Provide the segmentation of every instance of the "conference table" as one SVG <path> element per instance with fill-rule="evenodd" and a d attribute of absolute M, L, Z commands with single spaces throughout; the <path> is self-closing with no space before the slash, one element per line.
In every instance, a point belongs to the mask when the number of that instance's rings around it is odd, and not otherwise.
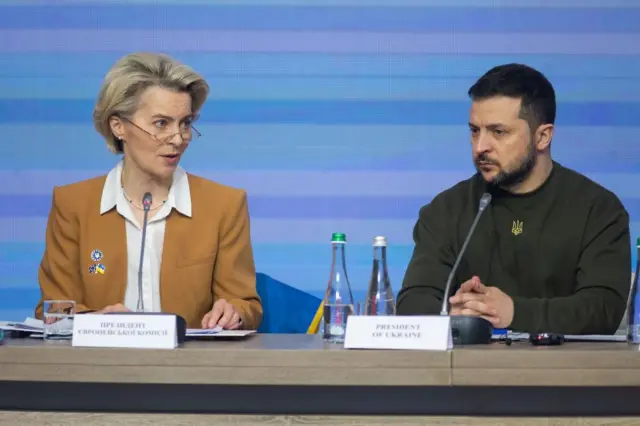
<path fill-rule="evenodd" d="M 456 348 L 451 351 L 346 350 L 338 345 L 324 343 L 320 336 L 299 334 L 255 334 L 242 339 L 189 341 L 175 350 L 77 348 L 67 342 L 46 342 L 33 338 L 9 339 L 0 348 L 0 424 L 111 424 L 115 425 L 204 424 L 250 425 L 259 424 L 351 425 L 448 424 L 491 425 L 566 424 L 640 424 L 640 354 L 638 347 L 620 343 L 566 343 L 560 346 L 534 346 L 526 342 L 502 343 Z"/>

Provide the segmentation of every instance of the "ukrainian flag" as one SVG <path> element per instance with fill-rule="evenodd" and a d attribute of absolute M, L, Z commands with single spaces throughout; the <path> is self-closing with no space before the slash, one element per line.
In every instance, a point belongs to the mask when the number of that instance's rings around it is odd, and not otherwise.
<path fill-rule="evenodd" d="M 323 301 L 321 301 L 317 309 L 310 325 L 308 329 L 307 330 L 307 334 L 314 334 L 318 333 L 319 329 L 320 323 L 323 317 L 323 311 L 324 305 Z"/>
<path fill-rule="evenodd" d="M 321 299 L 303 291 L 274 279 L 264 273 L 257 273 L 256 278 L 257 290 L 263 304 L 263 319 L 258 329 L 259 333 L 282 333 L 313 334 L 317 333 L 322 318 L 323 304 Z"/>

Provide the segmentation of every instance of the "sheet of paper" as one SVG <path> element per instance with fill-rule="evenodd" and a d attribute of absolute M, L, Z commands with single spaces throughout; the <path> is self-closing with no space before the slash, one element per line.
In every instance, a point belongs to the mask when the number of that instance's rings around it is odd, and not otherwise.
<path fill-rule="evenodd" d="M 582 341 L 605 342 L 626 342 L 626 335 L 565 335 L 565 341 Z"/>
<path fill-rule="evenodd" d="M 215 335 L 215 337 L 243 337 L 258 332 L 255 330 L 223 330 Z"/>
<path fill-rule="evenodd" d="M 211 329 L 186 329 L 186 337 L 197 337 L 208 338 L 217 337 L 221 338 L 228 337 L 242 337 L 258 332 L 255 330 L 223 330 L 222 327 L 218 327 Z M 29 317 L 22 322 L 0 321 L 0 329 L 8 331 L 22 331 L 33 332 L 35 338 L 40 337 L 44 326 L 43 322 L 44 321 Z"/>
<path fill-rule="evenodd" d="M 219 327 L 213 329 L 187 329 L 186 336 L 196 338 L 214 338 L 237 337 L 242 337 L 258 332 L 255 330 L 224 330 Z"/>
<path fill-rule="evenodd" d="M 44 327 L 42 320 L 38 320 L 33 318 L 27 318 L 24 322 L 4 321 L 0 321 L 0 329 L 7 331 L 17 331 L 38 332 L 42 332 Z"/>
<path fill-rule="evenodd" d="M 494 334 L 492 336 L 492 340 L 499 341 L 508 339 L 507 338 L 507 337 L 513 341 L 528 340 L 529 338 L 529 334 L 527 333 L 520 333 L 508 332 L 510 333 L 506 333 Z"/>
<path fill-rule="evenodd" d="M 222 331 L 222 327 L 219 326 L 212 329 L 202 329 L 188 328 L 186 331 L 186 335 L 189 336 L 194 336 L 211 335 L 216 334 Z"/>
<path fill-rule="evenodd" d="M 42 328 L 44 327 L 44 323 L 42 320 L 33 318 L 31 317 L 27 317 L 23 323 L 28 326 L 39 328 L 43 329 Z"/>
<path fill-rule="evenodd" d="M 186 329 L 186 336 L 189 337 L 212 338 L 217 337 L 221 338 L 228 337 L 243 337 L 257 332 L 254 330 L 223 330 L 222 327 L 217 327 L 212 329 Z M 20 331 L 33 332 L 32 337 L 41 339 L 44 326 L 43 321 L 29 317 L 22 322 L 4 321 L 5 322 L 0 321 L 0 329 L 8 331 Z"/>

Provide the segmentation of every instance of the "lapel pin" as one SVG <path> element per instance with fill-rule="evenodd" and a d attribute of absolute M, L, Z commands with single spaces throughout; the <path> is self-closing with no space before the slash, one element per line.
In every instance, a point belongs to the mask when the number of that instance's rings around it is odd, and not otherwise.
<path fill-rule="evenodd" d="M 97 273 L 102 275 L 104 274 L 106 269 L 104 265 L 100 263 L 96 267 L 96 271 Z"/>
<path fill-rule="evenodd" d="M 95 265 L 90 265 L 89 268 L 89 274 L 96 274 L 96 265 L 94 264 Z"/>
<path fill-rule="evenodd" d="M 95 262 L 99 262 L 103 258 L 103 254 L 100 250 L 96 249 L 91 252 L 91 260 Z"/>

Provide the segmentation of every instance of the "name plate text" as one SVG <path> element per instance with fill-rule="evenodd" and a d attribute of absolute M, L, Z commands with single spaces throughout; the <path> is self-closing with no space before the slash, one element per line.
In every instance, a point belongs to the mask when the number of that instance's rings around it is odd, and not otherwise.
<path fill-rule="evenodd" d="M 358 316 L 352 315 L 348 317 L 344 347 L 350 349 L 387 349 L 410 350 L 436 350 L 443 351 L 453 348 L 450 321 L 450 317 L 446 316 Z"/>
<path fill-rule="evenodd" d="M 172 315 L 141 315 L 129 314 L 124 315 L 112 314 L 83 314 L 74 316 L 74 321 L 72 341 L 72 346 L 83 347 L 172 349 L 178 346 L 176 326 L 176 317 Z"/>

